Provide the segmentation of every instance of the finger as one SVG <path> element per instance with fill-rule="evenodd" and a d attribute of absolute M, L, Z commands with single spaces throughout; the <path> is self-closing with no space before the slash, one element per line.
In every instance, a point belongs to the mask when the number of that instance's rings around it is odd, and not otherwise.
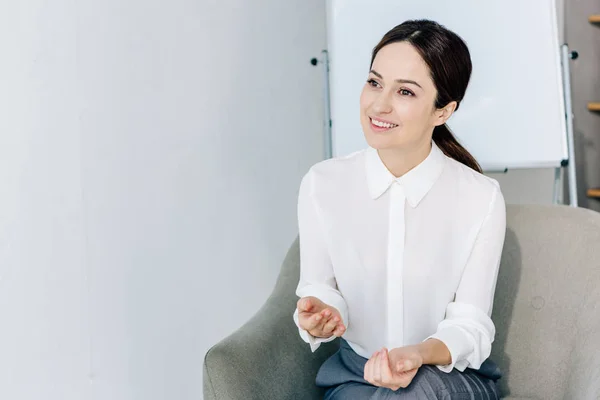
<path fill-rule="evenodd" d="M 310 301 L 306 298 L 302 297 L 304 298 L 300 298 L 297 303 L 297 308 L 299 312 L 304 312 L 308 311 L 308 306 L 310 305 Z"/>
<path fill-rule="evenodd" d="M 330 321 L 332 317 L 331 310 L 327 309 L 324 309 L 319 312 L 319 313 L 321 316 L 321 329 L 324 329 L 326 324 Z"/>
<path fill-rule="evenodd" d="M 304 311 L 311 311 L 314 306 L 314 303 L 310 297 L 302 297 L 298 302 L 298 309 Z"/>
<path fill-rule="evenodd" d="M 397 372 L 404 372 L 405 370 L 404 364 L 405 360 L 399 360 L 396 365 L 396 368 Z"/>
<path fill-rule="evenodd" d="M 331 334 L 332 334 L 334 330 L 337 326 L 339 321 L 336 321 L 337 317 L 333 317 L 335 318 L 330 318 L 328 322 L 324 325 L 324 333 Z"/>
<path fill-rule="evenodd" d="M 397 363 L 396 361 L 395 367 L 395 371 L 399 373 L 402 372 L 402 362 L 398 361 Z"/>
<path fill-rule="evenodd" d="M 332 309 L 332 314 L 334 317 L 338 317 L 341 321 L 341 315 L 337 309 L 333 307 L 330 307 L 331 311 Z"/>
<path fill-rule="evenodd" d="M 403 360 L 398 363 L 398 367 L 397 371 L 400 372 L 406 372 L 411 370 L 415 368 L 413 364 L 410 360 Z"/>
<path fill-rule="evenodd" d="M 384 348 L 383 352 L 382 353 L 380 371 L 381 369 L 381 378 L 383 383 L 387 385 L 394 384 L 392 374 L 390 367 L 389 358 L 387 349 Z"/>
<path fill-rule="evenodd" d="M 340 321 L 336 327 L 333 333 L 334 336 L 340 337 L 345 333 L 346 329 L 344 325 Z"/>
<path fill-rule="evenodd" d="M 381 351 L 378 351 L 373 364 L 373 377 L 374 381 L 378 384 L 381 384 Z"/>
<path fill-rule="evenodd" d="M 329 322 L 330 322 L 331 316 L 327 317 L 323 317 L 323 312 L 318 314 L 322 316 L 321 317 L 315 329 L 319 331 L 321 336 L 326 337 L 330 337 L 332 334 L 332 329 L 326 331 L 326 327 Z"/>
<path fill-rule="evenodd" d="M 324 330 L 325 325 L 330 321 L 331 317 L 331 312 L 326 312 L 329 310 L 323 310 L 320 312 L 316 314 L 320 315 L 320 319 L 318 320 L 319 324 L 319 329 Z"/>
<path fill-rule="evenodd" d="M 315 313 L 310 316 L 307 320 L 306 326 L 310 327 L 307 329 L 312 330 L 319 330 L 319 326 L 321 322 L 322 318 L 322 317 L 319 313 Z"/>
<path fill-rule="evenodd" d="M 316 325 L 316 321 L 314 319 L 314 314 L 307 312 L 302 311 L 304 312 L 300 312 L 298 318 L 300 327 L 306 330 L 310 330 L 314 329 Z"/>
<path fill-rule="evenodd" d="M 399 383 L 401 388 L 402 387 L 404 388 L 408 387 L 416 375 L 418 371 L 418 367 L 410 371 L 402 373 L 402 377 Z"/>
<path fill-rule="evenodd" d="M 376 353 L 374 353 L 370 359 L 367 362 L 365 366 L 364 379 L 368 382 L 374 384 L 373 375 L 373 364 Z"/>

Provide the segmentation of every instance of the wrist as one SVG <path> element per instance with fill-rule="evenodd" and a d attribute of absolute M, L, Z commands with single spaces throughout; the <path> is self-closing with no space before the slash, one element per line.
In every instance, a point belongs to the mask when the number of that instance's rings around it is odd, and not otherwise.
<path fill-rule="evenodd" d="M 447 347 L 443 342 L 435 338 L 431 338 L 417 345 L 418 349 L 423 361 L 423 364 L 432 365 L 449 365 L 452 361 L 451 355 Z"/>
<path fill-rule="evenodd" d="M 425 341 L 416 345 L 415 346 L 421 358 L 423 365 L 429 364 L 431 359 L 430 353 L 431 355 L 430 343 L 426 343 L 429 341 Z"/>

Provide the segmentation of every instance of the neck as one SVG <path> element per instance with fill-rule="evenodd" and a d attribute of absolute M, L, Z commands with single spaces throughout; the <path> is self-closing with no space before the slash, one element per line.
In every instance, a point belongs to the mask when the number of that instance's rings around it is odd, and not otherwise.
<path fill-rule="evenodd" d="M 426 159 L 430 153 L 432 146 L 430 141 L 424 141 L 416 146 L 409 148 L 391 148 L 378 150 L 378 153 L 383 163 L 390 172 L 397 178 L 407 173 Z"/>

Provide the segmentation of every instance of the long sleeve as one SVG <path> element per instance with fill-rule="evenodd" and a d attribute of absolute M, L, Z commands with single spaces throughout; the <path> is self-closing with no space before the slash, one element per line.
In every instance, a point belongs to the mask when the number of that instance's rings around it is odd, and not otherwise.
<path fill-rule="evenodd" d="M 495 327 L 491 319 L 491 315 L 501 256 L 504 243 L 506 226 L 506 211 L 504 199 L 499 189 L 496 187 L 488 212 L 481 225 L 460 281 L 454 301 L 448 305 L 445 318 L 439 325 L 435 334 L 429 337 L 442 341 L 448 348 L 451 354 L 452 360 L 451 364 L 437 367 L 442 371 L 449 372 L 454 368 L 462 372 L 468 367 L 478 369 L 491 353 L 491 347 L 495 334 Z"/>
<path fill-rule="evenodd" d="M 330 306 L 334 307 L 340 312 L 343 322 L 347 328 L 348 320 L 347 304 L 338 289 L 329 253 L 323 225 L 323 221 L 318 208 L 314 200 L 314 173 L 312 169 L 303 177 L 300 186 L 298 200 L 298 219 L 300 254 L 300 278 L 296 293 L 298 297 L 314 296 Z M 311 335 L 299 326 L 298 313 L 297 308 L 292 317 L 298 327 L 301 338 L 309 344 L 313 353 L 322 343 L 334 340 L 335 336 L 328 338 L 317 338 Z"/>

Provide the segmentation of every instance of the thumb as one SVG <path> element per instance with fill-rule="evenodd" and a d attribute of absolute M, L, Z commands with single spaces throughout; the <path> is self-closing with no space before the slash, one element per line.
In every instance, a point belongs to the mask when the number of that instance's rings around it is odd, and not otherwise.
<path fill-rule="evenodd" d="M 303 297 L 299 302 L 299 307 L 298 307 L 300 311 L 308 312 L 315 311 L 314 309 L 316 304 L 315 303 L 316 298 L 310 297 Z"/>
<path fill-rule="evenodd" d="M 398 361 L 396 367 L 397 372 L 400 372 L 409 371 L 413 369 L 413 363 L 409 360 L 400 360 L 402 361 Z"/>
<path fill-rule="evenodd" d="M 318 298 L 316 297 L 310 297 L 311 309 L 314 312 L 319 312 L 326 308 L 328 306 Z"/>

